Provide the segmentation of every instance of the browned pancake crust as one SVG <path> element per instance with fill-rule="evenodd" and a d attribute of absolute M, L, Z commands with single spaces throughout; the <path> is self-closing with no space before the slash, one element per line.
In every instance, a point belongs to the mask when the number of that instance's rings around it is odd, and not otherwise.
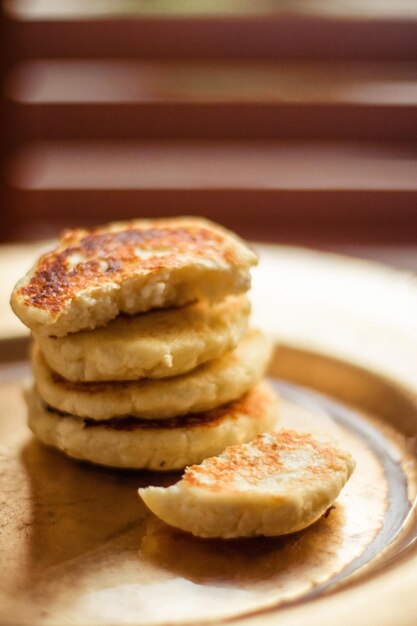
<path fill-rule="evenodd" d="M 327 476 L 333 471 L 337 460 L 337 451 L 331 446 L 318 441 L 311 434 L 289 430 L 283 430 L 270 434 L 266 440 L 263 435 L 256 437 L 250 444 L 238 445 L 228 447 L 225 455 L 210 458 L 205 460 L 202 465 L 194 465 L 186 469 L 183 480 L 194 486 L 199 486 L 216 491 L 232 489 L 237 472 L 243 481 L 254 485 L 268 478 L 273 478 L 281 471 L 285 470 L 285 461 L 281 459 L 281 454 L 288 456 L 306 447 L 311 449 L 314 463 L 306 467 L 306 471 L 297 479 L 302 482 L 311 480 L 311 474 Z"/>
<path fill-rule="evenodd" d="M 161 268 L 174 268 L 180 266 L 179 255 L 186 254 L 212 261 L 221 260 L 239 265 L 239 259 L 233 246 L 228 243 L 226 234 L 204 222 L 194 219 L 159 220 L 125 223 L 120 230 L 116 226 L 104 227 L 91 231 L 78 229 L 65 232 L 62 237 L 58 248 L 42 256 L 37 264 L 36 271 L 27 284 L 19 288 L 17 292 L 27 306 L 31 306 L 47 311 L 53 316 L 57 316 L 67 302 L 86 287 L 101 286 L 111 282 L 121 282 L 139 270 L 147 275 Z M 73 255 L 79 255 L 85 260 L 74 267 L 67 260 Z M 147 253 L 147 258 L 140 258 L 135 252 L 138 248 Z M 171 251 L 163 256 L 157 254 L 160 249 Z"/>
<path fill-rule="evenodd" d="M 261 419 L 265 413 L 274 396 L 269 386 L 263 383 L 256 386 L 239 399 L 206 412 L 191 414 L 174 418 L 161 420 L 141 420 L 133 416 L 116 417 L 108 420 L 102 420 L 82 419 L 86 428 L 103 427 L 110 429 L 130 431 L 137 429 L 179 429 L 205 426 L 208 428 L 216 426 L 219 422 L 226 418 L 237 418 L 240 413 L 251 415 L 254 420 Z M 53 413 L 62 417 L 69 416 L 69 414 L 46 405 L 48 412 Z"/>

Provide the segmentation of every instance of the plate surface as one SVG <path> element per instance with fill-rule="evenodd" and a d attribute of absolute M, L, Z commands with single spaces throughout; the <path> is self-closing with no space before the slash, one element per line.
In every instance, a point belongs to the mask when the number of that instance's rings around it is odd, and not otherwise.
<path fill-rule="evenodd" d="M 269 373 L 282 398 L 282 425 L 326 430 L 338 437 L 357 459 L 357 470 L 328 515 L 305 531 L 285 538 L 223 542 L 198 540 L 169 528 L 146 511 L 136 496 L 136 489 L 146 484 L 171 484 L 178 476 L 111 471 L 77 463 L 35 443 L 27 428 L 21 385 L 29 366 L 13 359 L 22 353 L 22 341 L 0 344 L 0 434 L 1 514 L 0 561 L 4 575 L 0 583 L 0 616 L 5 624 L 169 624 L 234 621 L 249 624 L 335 624 L 414 625 L 417 606 L 414 589 L 417 572 L 415 500 L 417 479 L 416 443 L 417 427 L 417 291 L 414 277 L 379 266 L 295 249 L 261 247 L 261 266 L 255 276 L 253 295 L 256 321 L 278 341 Z"/>

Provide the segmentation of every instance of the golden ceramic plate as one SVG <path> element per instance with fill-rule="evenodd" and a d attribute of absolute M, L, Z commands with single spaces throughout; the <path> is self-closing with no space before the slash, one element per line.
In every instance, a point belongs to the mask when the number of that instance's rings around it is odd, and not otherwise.
<path fill-rule="evenodd" d="M 253 295 L 256 322 L 276 338 L 277 346 L 269 375 L 282 397 L 282 421 L 285 425 L 323 428 L 339 436 L 358 461 L 356 471 L 329 514 L 307 530 L 285 538 L 230 541 L 199 540 L 167 527 L 144 509 L 135 492 L 140 485 L 172 483 L 178 476 L 111 471 L 77 463 L 35 443 L 27 428 L 20 383 L 29 372 L 26 362 L 17 360 L 25 349 L 26 338 L 0 341 L 1 516 L 0 561 L 0 616 L 5 624 L 113 625 L 212 624 L 343 626 L 415 626 L 417 617 L 417 559 L 415 506 L 417 478 L 417 283 L 413 276 L 373 264 L 295 249 L 260 247 L 262 263 L 255 274 Z"/>

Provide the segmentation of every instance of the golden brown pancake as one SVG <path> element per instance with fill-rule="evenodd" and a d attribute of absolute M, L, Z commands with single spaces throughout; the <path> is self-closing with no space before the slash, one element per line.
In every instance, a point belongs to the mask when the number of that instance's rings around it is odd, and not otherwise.
<path fill-rule="evenodd" d="M 29 426 L 40 441 L 58 449 L 72 457 L 111 467 L 162 470 L 182 469 L 187 465 L 200 462 L 206 457 L 220 452 L 228 445 L 249 440 L 258 433 L 273 430 L 277 421 L 277 398 L 269 386 L 262 382 L 238 400 L 208 412 L 160 421 L 143 421 L 130 417 L 99 422 L 61 413 L 44 404 L 34 387 L 26 393 L 29 410 Z"/>
<path fill-rule="evenodd" d="M 40 334 L 58 336 L 103 326 L 122 312 L 132 314 L 165 307 L 178 306 L 200 299 L 218 301 L 229 295 L 242 293 L 250 287 L 249 268 L 257 263 L 256 255 L 234 234 L 204 219 L 192 217 L 171 219 L 143 220 L 115 223 L 90 231 L 78 229 L 64 232 L 56 249 L 42 256 L 26 276 L 15 286 L 10 303 L 17 316 L 30 328 Z"/>
<path fill-rule="evenodd" d="M 198 465 L 187 468 L 183 477 L 178 483 L 168 488 L 150 487 L 139 490 L 139 494 L 150 509 L 165 522 L 197 536 L 231 538 L 255 536 L 276 536 L 299 531 L 317 520 L 328 508 L 337 497 L 354 469 L 355 464 L 350 454 L 340 449 L 327 436 L 283 429 L 269 434 L 260 435 L 251 442 L 227 447 L 220 456 L 208 458 Z"/>

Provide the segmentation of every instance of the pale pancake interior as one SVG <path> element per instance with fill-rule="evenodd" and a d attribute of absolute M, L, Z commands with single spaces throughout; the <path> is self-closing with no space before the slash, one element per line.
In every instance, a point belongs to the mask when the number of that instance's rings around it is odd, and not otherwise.
<path fill-rule="evenodd" d="M 67 381 L 52 371 L 46 362 L 39 347 L 35 344 L 32 354 L 32 363 L 36 384 L 40 394 L 44 401 L 56 409 L 81 417 L 86 417 L 97 420 L 110 419 L 116 416 L 131 415 L 144 419 L 156 419 L 169 418 L 194 412 L 206 411 L 239 398 L 260 380 L 264 373 L 272 351 L 272 343 L 261 332 L 253 329 L 247 331 L 236 348 L 182 376 L 157 380 L 145 379 L 127 382 L 85 383 L 75 383 Z"/>
<path fill-rule="evenodd" d="M 103 328 L 71 334 L 61 338 L 55 338 L 34 334 L 36 339 L 49 366 L 64 378 L 77 382 L 136 380 L 140 378 L 162 378 L 180 375 L 194 369 L 200 364 L 218 357 L 235 347 L 247 328 L 250 311 L 250 303 L 246 296 L 231 296 L 216 304 L 202 302 L 179 308 L 156 311 L 134 316 L 120 316 Z"/>

